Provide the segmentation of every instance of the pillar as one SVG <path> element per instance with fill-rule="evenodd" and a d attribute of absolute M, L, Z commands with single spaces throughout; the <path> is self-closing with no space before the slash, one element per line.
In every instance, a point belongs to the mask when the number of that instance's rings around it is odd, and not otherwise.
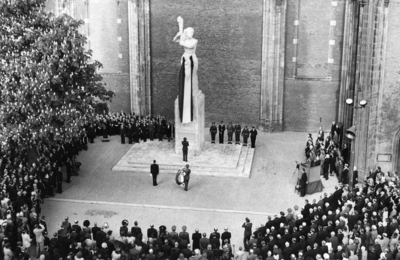
<path fill-rule="evenodd" d="M 283 93 L 284 89 L 285 41 L 286 16 L 287 6 L 287 0 L 263 0 L 263 27 L 262 60 L 261 96 L 260 121 L 260 126 L 261 130 L 270 131 L 283 131 Z"/>
<path fill-rule="evenodd" d="M 142 115 L 151 115 L 151 95 L 150 74 L 151 70 L 150 57 L 150 37 L 149 4 L 149 0 L 129 0 L 128 5 L 129 50 L 130 70 L 130 90 L 131 110 L 137 114 Z"/>

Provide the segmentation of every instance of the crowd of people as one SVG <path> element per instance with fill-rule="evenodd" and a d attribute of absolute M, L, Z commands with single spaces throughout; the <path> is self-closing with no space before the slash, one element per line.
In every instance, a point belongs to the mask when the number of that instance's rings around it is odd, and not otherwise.
<path fill-rule="evenodd" d="M 349 159 L 350 153 L 346 143 L 343 144 L 343 148 L 341 150 L 342 138 L 342 127 L 333 121 L 330 132 L 325 133 L 322 127 L 320 127 L 315 143 L 311 134 L 309 134 L 306 145 L 305 152 L 306 159 L 311 162 L 312 166 L 316 166 L 320 165 L 321 169 L 320 172 L 327 181 L 329 176 L 333 176 L 336 174 L 338 181 L 348 185 L 351 182 L 353 186 L 357 184 L 358 180 L 358 171 L 354 168 L 352 179 L 350 181 L 349 170 Z"/>
<path fill-rule="evenodd" d="M 30 212 L 25 204 L 20 211 L 14 211 L 12 206 L 7 207 L 5 220 L 0 231 L 3 245 L 3 259 L 28 259 L 33 255 L 41 259 L 84 259 L 179 260 L 302 260 L 392 260 L 400 258 L 399 232 L 398 221 L 400 217 L 397 208 L 400 202 L 399 191 L 400 179 L 395 173 L 384 174 L 379 168 L 371 173 L 363 184 L 352 189 L 347 185 L 340 183 L 332 194 L 321 196 L 319 200 L 305 201 L 305 205 L 301 208 L 297 206 L 274 216 L 269 216 L 266 222 L 254 229 L 248 217 L 243 225 L 244 231 L 243 247 L 239 246 L 236 251 L 231 244 L 232 235 L 226 227 L 221 235 L 216 228 L 211 234 L 202 233 L 198 230 L 189 235 L 186 225 L 178 232 L 175 225 L 170 230 L 164 225 L 156 228 L 152 224 L 145 234 L 136 221 L 130 228 L 128 220 L 123 220 L 118 232 L 113 232 L 107 223 L 99 226 L 95 222 L 92 227 L 89 220 L 82 221 L 82 226 L 77 219 L 72 224 L 67 217 L 61 224 L 61 228 L 50 237 L 47 232 L 46 220 L 34 211 Z M 3 199 L 1 203 L 2 207 L 8 203 Z M 11 246 L 15 237 L 16 247 Z"/>
<path fill-rule="evenodd" d="M 357 186 L 352 189 L 347 185 L 340 184 L 330 196 L 325 193 L 318 201 L 314 200 L 311 204 L 307 199 L 303 208 L 295 206 L 293 210 L 289 208 L 286 214 L 282 211 L 279 216 L 269 217 L 267 223 L 251 233 L 251 225 L 242 225 L 245 229 L 244 243 L 246 248 L 250 253 L 247 259 L 288 260 L 318 260 L 322 259 L 329 260 L 392 260 L 400 258 L 399 231 L 398 221 L 400 217 L 397 210 L 400 201 L 399 194 L 399 177 L 392 173 L 384 174 L 379 167 L 371 173 L 361 187 Z"/>
<path fill-rule="evenodd" d="M 89 125 L 87 131 L 90 142 L 93 143 L 95 136 L 103 136 L 103 138 L 107 139 L 109 135 L 121 135 L 121 144 L 125 144 L 127 138 L 129 144 L 136 143 L 141 141 L 145 142 L 148 140 L 152 141 L 155 140 L 162 141 L 166 138 L 168 141 L 172 140 L 174 133 L 174 127 L 164 116 L 158 115 L 153 117 L 149 116 L 140 116 L 132 112 L 128 114 L 122 111 L 121 112 L 98 115 L 96 122 Z"/>
<path fill-rule="evenodd" d="M 176 226 L 172 226 L 169 232 L 164 224 L 157 229 L 152 225 L 146 230 L 142 230 L 136 220 L 131 228 L 127 220 L 123 220 L 119 232 L 113 232 L 106 223 L 99 228 L 95 222 L 92 227 L 89 220 L 84 220 L 81 227 L 77 219 L 72 224 L 67 217 L 61 224 L 61 229 L 55 232 L 50 239 L 46 232 L 46 225 L 39 225 L 35 232 L 36 250 L 20 250 L 22 255 L 31 253 L 38 256 L 39 259 L 111 259 L 115 260 L 120 259 L 127 259 L 136 260 L 141 259 L 156 260 L 163 260 L 167 259 L 174 260 L 194 259 L 198 260 L 205 257 L 215 259 L 230 259 L 233 255 L 233 250 L 230 242 L 231 234 L 226 227 L 222 235 L 216 228 L 209 236 L 205 233 L 200 233 L 198 229 L 190 235 L 187 231 L 187 226 L 182 226 L 181 232 L 177 232 Z M 22 236 L 22 247 L 27 248 L 31 248 L 32 239 Z M 29 259 L 26 255 L 25 259 Z"/>

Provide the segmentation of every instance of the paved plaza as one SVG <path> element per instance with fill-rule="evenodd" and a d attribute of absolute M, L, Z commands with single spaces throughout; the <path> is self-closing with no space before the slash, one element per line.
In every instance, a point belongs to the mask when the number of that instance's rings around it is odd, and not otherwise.
<path fill-rule="evenodd" d="M 58 229 L 62 220 L 68 216 L 72 220 L 78 219 L 81 223 L 86 219 L 97 221 L 100 225 L 105 222 L 109 223 L 116 237 L 122 220 L 126 218 L 132 223 L 137 219 L 143 229 L 147 229 L 152 222 L 156 225 L 165 224 L 169 230 L 172 225 L 188 225 L 188 232 L 193 232 L 196 227 L 202 232 L 210 233 L 214 227 L 222 231 L 224 227 L 230 228 L 233 236 L 233 244 L 241 246 L 243 233 L 241 226 L 246 216 L 250 218 L 256 227 L 265 222 L 268 216 L 277 213 L 295 205 L 303 206 L 305 198 L 300 198 L 294 191 L 294 182 L 297 177 L 294 173 L 296 161 L 302 161 L 307 133 L 292 132 L 276 133 L 271 134 L 259 132 L 251 170 L 250 178 L 234 177 L 220 177 L 199 175 L 193 170 L 189 185 L 189 191 L 185 191 L 175 183 L 174 174 L 161 171 L 158 180 L 159 185 L 154 188 L 149 172 L 151 161 L 147 162 L 148 171 L 113 171 L 112 169 L 132 148 L 139 145 L 121 144 L 119 136 L 112 136 L 109 143 L 103 143 L 100 138 L 95 139 L 95 144 L 89 144 L 89 149 L 80 153 L 78 159 L 82 164 L 79 176 L 73 177 L 70 184 L 63 183 L 63 193 L 45 201 L 43 205 L 43 213 L 48 221 L 51 234 Z M 319 198 L 325 192 L 332 193 L 338 180 L 334 177 L 326 181 L 322 180 L 325 187 L 323 192 L 305 196 L 309 199 Z M 158 141 L 153 141 L 155 146 L 159 146 Z M 189 164 L 193 163 L 189 157 Z"/>

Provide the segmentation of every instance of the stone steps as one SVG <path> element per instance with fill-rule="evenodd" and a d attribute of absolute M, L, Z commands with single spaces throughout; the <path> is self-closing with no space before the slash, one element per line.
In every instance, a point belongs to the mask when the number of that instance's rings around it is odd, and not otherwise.
<path fill-rule="evenodd" d="M 232 159 L 230 164 L 225 164 L 210 163 L 204 159 L 191 161 L 190 155 L 188 164 L 189 164 L 193 174 L 200 175 L 222 177 L 240 177 L 249 178 L 255 150 L 250 148 L 247 146 L 242 146 L 233 148 L 227 147 L 216 146 L 211 149 L 222 151 L 224 152 L 222 153 L 236 151 L 235 155 L 237 159 Z M 131 148 L 112 169 L 112 171 L 117 171 L 149 173 L 150 169 L 150 161 L 139 158 L 136 162 L 134 154 L 137 152 L 140 153 L 146 153 L 153 149 L 160 149 L 166 145 L 159 147 L 155 147 L 145 143 L 140 143 Z M 175 159 L 169 161 L 164 159 L 157 162 L 162 173 L 175 174 L 179 168 L 183 167 L 186 163 L 182 161 L 177 161 L 175 156 Z M 207 156 L 207 151 L 202 151 L 202 156 Z M 170 157 L 174 157 L 172 153 Z"/>

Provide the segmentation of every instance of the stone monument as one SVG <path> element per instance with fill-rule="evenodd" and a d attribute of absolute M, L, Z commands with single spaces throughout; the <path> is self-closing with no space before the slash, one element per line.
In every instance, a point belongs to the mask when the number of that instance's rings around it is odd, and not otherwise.
<path fill-rule="evenodd" d="M 183 19 L 178 16 L 179 31 L 173 40 L 184 47 L 184 53 L 181 58 L 181 66 L 179 74 L 179 94 L 175 102 L 175 152 L 179 154 L 182 153 L 182 141 L 185 136 L 189 142 L 189 161 L 191 156 L 200 154 L 204 144 L 204 134 L 205 99 L 204 95 L 198 87 L 198 79 L 197 75 L 198 67 L 198 60 L 195 53 L 198 41 L 193 38 L 194 29 L 190 27 L 183 30 Z"/>

